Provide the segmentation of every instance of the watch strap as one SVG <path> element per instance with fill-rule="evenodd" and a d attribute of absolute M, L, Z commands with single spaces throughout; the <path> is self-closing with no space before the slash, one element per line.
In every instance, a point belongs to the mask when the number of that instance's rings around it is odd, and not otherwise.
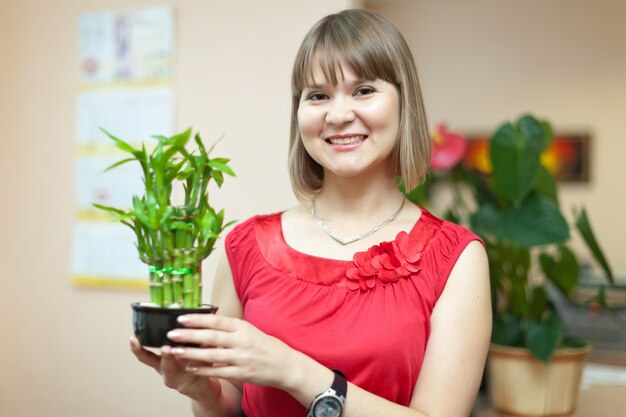
<path fill-rule="evenodd" d="M 329 396 L 335 397 L 340 403 L 342 410 L 344 405 L 347 393 L 347 381 L 344 374 L 338 370 L 332 370 L 334 374 L 334 378 L 330 388 L 324 392 L 316 396 L 306 411 L 306 417 L 314 417 L 314 409 L 316 404 L 322 397 Z M 340 411 L 340 415 L 343 413 Z"/>
<path fill-rule="evenodd" d="M 347 392 L 347 381 L 344 374 L 338 370 L 332 370 L 335 374 L 331 388 L 338 394 L 336 395 L 342 396 L 345 400 Z"/>

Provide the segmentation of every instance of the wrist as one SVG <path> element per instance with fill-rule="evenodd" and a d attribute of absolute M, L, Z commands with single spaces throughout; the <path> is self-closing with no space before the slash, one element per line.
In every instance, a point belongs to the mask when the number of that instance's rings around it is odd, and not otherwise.
<path fill-rule="evenodd" d="M 291 366 L 285 368 L 287 371 L 283 380 L 283 386 L 279 387 L 288 393 L 306 407 L 310 405 L 312 400 L 320 393 L 328 389 L 334 378 L 334 373 L 329 369 L 307 356 L 299 352 L 295 352 L 297 356 L 295 360 L 291 361 Z"/>
<path fill-rule="evenodd" d="M 220 406 L 222 395 L 222 387 L 220 381 L 217 379 L 209 379 L 207 382 L 207 392 L 199 392 L 195 395 L 187 395 L 192 399 L 195 409 L 196 407 L 199 411 L 212 412 Z"/>

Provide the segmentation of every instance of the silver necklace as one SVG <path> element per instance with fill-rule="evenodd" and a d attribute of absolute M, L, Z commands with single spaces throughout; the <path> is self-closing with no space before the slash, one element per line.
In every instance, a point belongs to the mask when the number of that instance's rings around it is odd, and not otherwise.
<path fill-rule="evenodd" d="M 333 239 L 342 245 L 346 245 L 362 239 L 374 233 L 382 228 L 394 220 L 403 208 L 406 199 L 403 196 L 401 204 L 397 210 L 393 214 L 378 225 L 371 229 L 359 235 L 344 239 L 340 237 L 326 226 L 323 222 L 318 216 L 316 212 L 315 205 L 315 197 L 313 197 L 311 206 L 310 211 L 314 219 L 319 226 Z"/>

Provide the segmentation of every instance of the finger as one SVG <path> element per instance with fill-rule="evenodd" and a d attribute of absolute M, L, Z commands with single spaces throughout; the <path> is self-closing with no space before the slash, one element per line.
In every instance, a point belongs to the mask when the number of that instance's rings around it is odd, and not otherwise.
<path fill-rule="evenodd" d="M 179 373 L 185 367 L 185 363 L 178 358 L 174 355 L 172 347 L 166 345 L 161 347 L 161 360 L 160 365 L 164 376 L 172 377 Z"/>
<path fill-rule="evenodd" d="M 232 349 L 214 348 L 184 348 L 178 347 L 173 349 L 174 354 L 180 361 L 192 361 L 205 367 L 208 364 L 223 366 L 225 364 L 237 364 L 237 359 L 235 353 Z M 189 367 L 195 367 L 187 365 Z"/>
<path fill-rule="evenodd" d="M 237 381 L 241 380 L 241 368 L 234 366 L 208 367 L 210 366 L 197 366 L 193 367 L 187 367 L 187 374 L 203 377 L 226 379 Z"/>
<path fill-rule="evenodd" d="M 165 385 L 171 388 L 177 388 L 183 384 L 186 377 L 185 368 L 185 363 L 176 357 L 173 353 L 171 347 L 166 345 L 161 347 L 161 369 Z"/>
<path fill-rule="evenodd" d="M 184 343 L 190 343 L 207 346 L 233 347 L 234 340 L 233 337 L 233 333 L 208 329 L 176 329 L 168 332 L 167 337 L 175 342 Z"/>
<path fill-rule="evenodd" d="M 137 338 L 131 336 L 130 343 L 131 350 L 139 361 L 153 368 L 158 372 L 160 372 L 160 360 L 161 360 L 159 356 L 141 347 L 140 343 Z"/>
<path fill-rule="evenodd" d="M 233 332 L 240 328 L 243 321 L 239 319 L 224 316 L 220 316 L 213 314 L 186 314 L 178 317 L 178 322 L 186 327 L 207 328 L 229 332 Z"/>

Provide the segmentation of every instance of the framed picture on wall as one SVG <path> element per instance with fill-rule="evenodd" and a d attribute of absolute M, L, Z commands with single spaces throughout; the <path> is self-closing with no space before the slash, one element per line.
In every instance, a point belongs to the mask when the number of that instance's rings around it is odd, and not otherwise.
<path fill-rule="evenodd" d="M 586 183 L 590 181 L 590 159 L 591 135 L 583 132 L 576 133 L 556 133 L 550 147 L 542 153 L 541 160 L 544 165 L 555 177 L 558 182 Z M 489 139 L 488 135 L 472 134 L 466 134 L 467 150 L 463 162 L 468 166 L 480 172 L 487 174 L 491 172 L 491 167 L 489 161 Z"/>

